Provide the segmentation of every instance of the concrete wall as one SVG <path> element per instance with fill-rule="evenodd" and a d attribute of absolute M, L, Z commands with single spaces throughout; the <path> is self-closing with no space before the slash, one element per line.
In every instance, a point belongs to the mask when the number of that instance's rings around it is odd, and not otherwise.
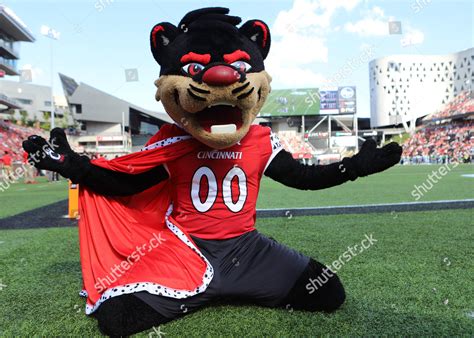
<path fill-rule="evenodd" d="M 28 113 L 29 119 L 38 119 L 39 121 L 43 121 L 43 112 L 51 110 L 51 106 L 46 103 L 51 101 L 51 92 L 50 87 L 26 83 L 22 83 L 14 81 L 2 80 L 0 83 L 0 92 L 8 96 L 9 98 L 17 100 L 22 107 L 21 111 L 25 109 Z M 31 100 L 31 104 L 22 103 L 17 99 Z M 16 112 L 14 117 L 19 118 L 18 110 Z"/>
<path fill-rule="evenodd" d="M 89 134 L 100 135 L 115 134 L 117 135 L 122 133 L 122 131 L 121 124 L 113 123 L 108 123 L 96 122 L 88 121 L 87 124 L 87 133 Z"/>

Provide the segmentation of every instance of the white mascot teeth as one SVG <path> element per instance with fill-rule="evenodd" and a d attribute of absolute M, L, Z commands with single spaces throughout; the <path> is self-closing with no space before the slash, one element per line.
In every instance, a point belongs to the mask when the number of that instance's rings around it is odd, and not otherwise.
<path fill-rule="evenodd" d="M 237 128 L 235 124 L 226 124 L 224 125 L 212 125 L 211 128 L 211 133 L 214 134 L 234 133 L 235 133 L 237 129 Z"/>

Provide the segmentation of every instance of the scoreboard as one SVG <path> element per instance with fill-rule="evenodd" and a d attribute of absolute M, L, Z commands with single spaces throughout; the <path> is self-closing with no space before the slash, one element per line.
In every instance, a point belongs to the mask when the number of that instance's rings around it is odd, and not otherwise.
<path fill-rule="evenodd" d="M 328 87 L 320 89 L 320 114 L 323 115 L 352 114 L 356 114 L 356 88 L 353 86 L 346 86 L 344 87 Z"/>
<path fill-rule="evenodd" d="M 280 89 L 272 90 L 260 112 L 259 116 L 264 117 L 283 117 L 300 116 L 323 115 L 356 114 L 356 86 L 343 86 L 341 87 L 328 87 L 314 88 L 292 89 Z"/>

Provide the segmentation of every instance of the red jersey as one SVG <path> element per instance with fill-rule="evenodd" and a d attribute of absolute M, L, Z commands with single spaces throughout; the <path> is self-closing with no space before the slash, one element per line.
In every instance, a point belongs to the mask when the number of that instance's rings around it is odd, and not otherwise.
<path fill-rule="evenodd" d="M 11 156 L 7 155 L 5 155 L 2 157 L 2 161 L 5 166 L 11 166 L 12 164 L 12 160 Z"/>
<path fill-rule="evenodd" d="M 223 239 L 235 237 L 255 229 L 256 205 L 261 178 L 266 168 L 276 154 L 283 149 L 277 137 L 272 133 L 270 128 L 257 125 L 253 125 L 246 136 L 237 144 L 223 150 L 215 150 L 203 144 L 196 150 L 171 162 L 166 163 L 165 167 L 169 174 L 173 189 L 172 194 L 172 211 L 171 216 L 190 234 L 203 239 Z M 163 140 L 167 143 L 184 138 L 192 138 L 184 130 L 175 125 L 164 125 L 156 135 L 152 137 L 147 144 L 147 148 L 163 145 Z"/>

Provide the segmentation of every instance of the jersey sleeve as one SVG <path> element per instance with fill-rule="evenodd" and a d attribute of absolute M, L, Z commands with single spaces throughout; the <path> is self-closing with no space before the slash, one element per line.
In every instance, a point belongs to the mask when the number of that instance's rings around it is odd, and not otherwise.
<path fill-rule="evenodd" d="M 264 146 L 262 148 L 263 153 L 262 154 L 262 172 L 264 172 L 274 158 L 283 148 L 280 141 L 278 137 L 271 129 L 267 127 L 263 127 L 263 138 L 262 142 Z"/>

